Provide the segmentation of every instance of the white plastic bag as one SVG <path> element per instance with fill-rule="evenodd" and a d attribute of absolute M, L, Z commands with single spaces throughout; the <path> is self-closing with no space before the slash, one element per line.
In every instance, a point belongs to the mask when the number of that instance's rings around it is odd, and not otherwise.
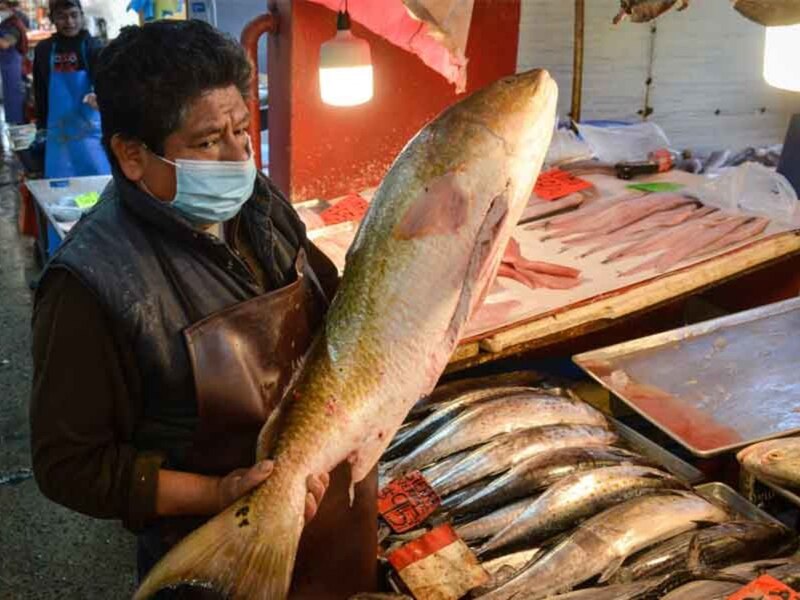
<path fill-rule="evenodd" d="M 614 164 L 620 162 L 645 160 L 650 152 L 669 147 L 669 142 L 663 130 L 653 122 L 644 122 L 639 124 L 603 127 L 584 124 L 577 125 L 580 134 L 600 161 Z"/>
<path fill-rule="evenodd" d="M 724 170 L 719 176 L 687 192 L 703 202 L 729 211 L 754 213 L 790 225 L 800 225 L 800 203 L 793 187 L 785 177 L 774 170 L 757 163 L 748 162 L 736 167 Z"/>
<path fill-rule="evenodd" d="M 546 165 L 555 166 L 565 163 L 580 160 L 589 160 L 593 158 L 593 153 L 591 147 L 577 136 L 572 129 L 568 128 L 559 127 L 557 123 L 545 161 Z"/>

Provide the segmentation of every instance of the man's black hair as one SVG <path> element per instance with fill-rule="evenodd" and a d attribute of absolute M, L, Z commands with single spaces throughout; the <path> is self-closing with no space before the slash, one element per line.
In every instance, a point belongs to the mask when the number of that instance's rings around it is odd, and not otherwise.
<path fill-rule="evenodd" d="M 252 70 L 245 52 L 236 41 L 201 20 L 158 21 L 140 26 L 128 26 L 100 53 L 95 73 L 95 86 L 102 122 L 103 143 L 112 164 L 117 165 L 110 143 L 114 135 L 142 142 L 155 153 L 163 155 L 165 139 L 179 128 L 188 106 L 207 92 L 233 85 L 247 98 Z"/>

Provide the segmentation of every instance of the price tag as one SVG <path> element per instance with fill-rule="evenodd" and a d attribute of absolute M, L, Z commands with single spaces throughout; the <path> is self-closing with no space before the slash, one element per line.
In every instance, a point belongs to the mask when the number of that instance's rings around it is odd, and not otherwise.
<path fill-rule="evenodd" d="M 362 219 L 369 206 L 366 200 L 357 194 L 351 193 L 335 204 L 322 212 L 320 216 L 327 226 L 350 221 L 358 222 Z"/>
<path fill-rule="evenodd" d="M 388 560 L 417 600 L 456 600 L 463 597 L 467 592 L 486 583 L 489 579 L 489 575 L 481 566 L 474 555 L 448 523 L 438 527 L 398 549 L 389 555 Z"/>
<path fill-rule="evenodd" d="M 379 493 L 377 503 L 379 512 L 395 533 L 401 533 L 414 529 L 423 523 L 435 510 L 439 505 L 441 501 L 438 495 L 428 483 L 419 471 L 413 471 L 405 476 L 391 481 Z"/>
<path fill-rule="evenodd" d="M 565 197 L 573 193 L 588 189 L 593 187 L 592 183 L 577 177 L 569 173 L 559 169 L 553 169 L 540 174 L 535 186 L 534 193 L 540 198 L 546 201 L 550 201 Z"/>
<path fill-rule="evenodd" d="M 732 595 L 728 597 L 728 600 L 800 600 L 800 595 L 791 588 L 780 581 L 769 575 L 763 575 L 758 578 Z"/>

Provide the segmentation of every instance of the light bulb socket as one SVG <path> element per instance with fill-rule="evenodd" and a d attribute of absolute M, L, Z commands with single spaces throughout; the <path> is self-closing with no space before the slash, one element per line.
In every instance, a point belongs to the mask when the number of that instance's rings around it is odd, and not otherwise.
<path fill-rule="evenodd" d="M 351 30 L 351 22 L 350 17 L 348 11 L 339 11 L 337 14 L 337 31 Z"/>

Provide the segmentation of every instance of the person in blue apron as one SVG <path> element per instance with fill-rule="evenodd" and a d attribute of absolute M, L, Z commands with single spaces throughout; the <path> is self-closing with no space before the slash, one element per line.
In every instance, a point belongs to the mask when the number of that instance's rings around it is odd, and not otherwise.
<path fill-rule="evenodd" d="M 100 40 L 91 37 L 84 27 L 84 17 L 80 0 L 50 0 L 50 17 L 56 27 L 56 34 L 36 47 L 34 59 L 34 90 L 38 129 L 45 132 L 44 173 L 46 178 L 60 178 L 109 174 L 111 169 L 101 143 L 101 124 L 93 88 L 93 71 L 101 46 Z"/>
<path fill-rule="evenodd" d="M 7 0 L 0 0 L 0 74 L 2 78 L 3 105 L 5 112 L 5 121 L 9 124 L 24 124 L 24 113 L 25 93 L 22 76 L 22 63 L 28 48 L 26 27 Z"/>

